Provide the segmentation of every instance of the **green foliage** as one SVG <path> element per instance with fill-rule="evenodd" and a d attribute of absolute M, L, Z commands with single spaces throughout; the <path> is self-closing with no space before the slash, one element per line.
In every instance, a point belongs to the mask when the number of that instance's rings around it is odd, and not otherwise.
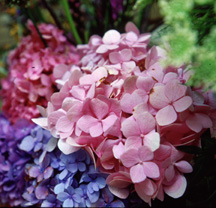
<path fill-rule="evenodd" d="M 213 0 L 158 0 L 158 5 L 159 5 L 161 14 L 163 15 L 164 25 L 156 29 L 153 33 L 151 44 L 159 43 L 160 45 L 168 50 L 168 59 L 166 64 L 177 66 L 181 65 L 183 63 L 192 65 L 190 66 L 195 72 L 193 78 L 190 83 L 192 85 L 210 87 L 216 91 L 216 37 L 216 2 Z"/>

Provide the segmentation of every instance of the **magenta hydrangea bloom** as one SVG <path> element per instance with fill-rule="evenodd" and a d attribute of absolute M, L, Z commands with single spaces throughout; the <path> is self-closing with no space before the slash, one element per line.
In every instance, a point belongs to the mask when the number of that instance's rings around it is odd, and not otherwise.
<path fill-rule="evenodd" d="M 62 31 L 53 25 L 43 23 L 37 26 L 42 36 L 48 47 L 46 49 L 37 31 L 32 22 L 29 21 L 27 26 L 30 31 L 30 34 L 22 39 L 17 48 L 10 52 L 8 58 L 9 74 L 6 80 L 2 80 L 2 88 L 1 93 L 3 105 L 2 104 L 2 109 L 11 122 L 15 122 L 19 118 L 24 118 L 31 121 L 31 118 L 39 116 L 39 112 L 36 106 L 39 105 L 46 107 L 51 95 L 56 89 L 56 85 L 55 81 L 58 77 L 53 76 L 53 69 L 59 64 L 66 64 L 68 65 L 78 63 L 79 57 L 76 53 L 74 46 L 70 44 L 64 36 Z"/>
<path fill-rule="evenodd" d="M 149 48 L 150 34 L 141 34 L 133 23 L 127 23 L 126 28 L 126 33 L 121 34 L 113 29 L 106 32 L 102 38 L 95 35 L 91 37 L 87 45 L 79 45 L 78 48 L 81 58 L 78 64 L 66 71 L 64 66 L 55 68 L 55 73 L 59 75 L 58 83 L 62 89 L 52 95 L 47 109 L 39 108 L 43 116 L 32 121 L 51 131 L 52 135 L 58 138 L 58 147 L 65 154 L 70 154 L 82 148 L 89 152 L 97 166 L 104 172 L 109 174 L 106 181 L 111 192 L 120 198 L 124 199 L 128 197 L 132 186 L 140 198 L 147 203 L 151 204 L 151 200 L 157 198 L 163 201 L 165 193 L 174 198 L 182 197 L 187 185 L 184 173 L 192 172 L 192 165 L 184 158 L 184 154 L 175 148 L 180 145 L 199 145 L 200 136 L 208 127 L 215 133 L 215 122 L 213 118 L 216 109 L 212 98 L 209 94 L 185 85 L 190 77 L 191 73 L 184 65 L 177 67 L 164 67 L 161 61 L 166 60 L 166 51 L 156 46 Z"/>

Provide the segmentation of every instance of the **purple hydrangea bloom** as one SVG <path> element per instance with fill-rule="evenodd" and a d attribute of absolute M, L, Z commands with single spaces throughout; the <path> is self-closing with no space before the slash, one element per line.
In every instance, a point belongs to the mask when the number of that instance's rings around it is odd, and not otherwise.
<path fill-rule="evenodd" d="M 7 203 L 11 206 L 16 206 L 20 205 L 24 207 L 32 206 L 51 207 L 91 207 L 93 203 L 97 203 L 102 198 L 102 191 L 106 186 L 106 175 L 98 172 L 95 168 L 93 162 L 87 152 L 81 149 L 68 155 L 61 153 L 57 146 L 57 139 L 52 136 L 49 131 L 45 130 L 38 126 L 33 126 L 23 121 L 18 124 L 11 125 L 5 117 L 1 115 L 0 120 L 0 124 L 2 127 L 0 133 L 0 145 L 1 149 L 0 160 L 0 198 L 2 203 Z M 107 200 L 107 204 L 111 204 L 111 200 Z"/>
<path fill-rule="evenodd" d="M 25 152 L 19 149 L 19 144 L 24 136 L 28 134 L 34 126 L 25 120 L 18 120 L 16 124 L 11 124 L 1 113 L 0 118 L 0 203 L 7 203 L 13 206 L 17 206 L 21 204 L 23 200 L 22 197 L 22 192 L 27 183 L 25 180 L 25 166 L 27 162 L 31 160 L 31 156 Z"/>

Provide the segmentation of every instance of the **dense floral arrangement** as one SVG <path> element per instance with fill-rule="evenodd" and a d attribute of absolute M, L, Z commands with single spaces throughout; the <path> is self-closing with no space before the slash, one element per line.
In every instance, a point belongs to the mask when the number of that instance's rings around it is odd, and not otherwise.
<path fill-rule="evenodd" d="M 174 64 L 169 53 L 173 46 L 169 44 L 164 48 L 152 43 L 152 33 L 142 33 L 133 22 L 127 21 L 124 33 L 116 29 L 106 29 L 104 34 L 94 34 L 89 37 L 86 44 L 81 44 L 81 40 L 73 24 L 73 20 L 68 13 L 75 12 L 75 18 L 80 17 L 83 11 L 80 7 L 81 2 L 61 0 L 74 37 L 64 31 L 46 1 L 42 1 L 54 19 L 56 25 L 45 23 L 37 23 L 28 10 L 24 8 L 30 19 L 26 21 L 29 34 L 21 38 L 17 47 L 9 52 L 7 59 L 8 75 L 1 80 L 1 87 L 2 111 L 0 115 L 0 205 L 12 207 L 20 206 L 25 207 L 31 206 L 42 207 L 144 207 L 165 205 L 167 198 L 177 200 L 183 197 L 186 192 L 194 171 L 194 180 L 202 181 L 209 177 L 207 186 L 214 178 L 210 175 L 216 171 L 215 167 L 212 171 L 207 171 L 206 176 L 199 175 L 202 170 L 208 170 L 209 166 L 215 166 L 216 142 L 212 137 L 216 137 L 216 99 L 213 91 L 205 89 L 201 86 L 192 86 L 190 82 L 195 72 L 191 68 L 190 64 L 181 61 L 183 56 Z M 118 18 L 125 9 L 124 1 L 110 1 L 111 17 L 118 23 Z M 136 7 L 142 4 L 149 5 L 149 1 L 136 1 Z M 165 6 L 165 1 L 160 0 L 161 7 Z M 104 4 L 96 4 L 102 10 Z M 214 197 L 215 192 L 210 189 L 213 193 L 208 199 Z M 82 31 L 82 22 L 80 18 L 80 31 Z M 18 0 L 17 5 L 22 6 Z"/>
<path fill-rule="evenodd" d="M 45 47 L 32 22 L 28 21 L 28 27 L 31 32 L 31 34 L 23 38 L 16 49 L 10 52 L 8 59 L 9 73 L 7 79 L 2 81 L 2 90 L 3 104 L 2 109 L 11 121 L 14 122 L 19 118 L 24 118 L 29 120 L 33 117 L 37 117 L 39 113 L 36 106 L 39 105 L 46 106 L 51 95 L 56 89 L 55 79 L 53 72 L 55 66 L 62 63 L 67 64 L 74 64 L 78 62 L 79 57 L 75 53 L 75 49 L 73 45 L 69 44 L 62 31 L 50 24 L 39 24 L 38 28 L 48 47 Z"/>

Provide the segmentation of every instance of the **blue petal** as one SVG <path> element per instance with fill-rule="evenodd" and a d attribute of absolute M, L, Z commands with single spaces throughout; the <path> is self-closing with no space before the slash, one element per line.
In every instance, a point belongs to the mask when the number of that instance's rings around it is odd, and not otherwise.
<path fill-rule="evenodd" d="M 68 173 L 67 169 L 64 169 L 59 175 L 59 179 L 62 180 L 66 177 Z"/>
<path fill-rule="evenodd" d="M 60 194 L 58 193 L 64 192 L 65 187 L 64 183 L 59 183 L 61 184 L 57 184 L 54 188 L 54 193 L 56 194 Z"/>
<path fill-rule="evenodd" d="M 90 203 L 94 203 L 99 199 L 99 195 L 100 193 L 99 192 L 89 193 L 87 190 L 87 196 L 88 194 L 89 200 L 92 202 Z"/>
<path fill-rule="evenodd" d="M 26 136 L 22 141 L 20 145 L 19 146 L 20 149 L 24 151 L 28 152 L 32 150 L 34 146 L 34 140 L 32 136 Z"/>
<path fill-rule="evenodd" d="M 73 203 L 74 204 L 72 199 L 66 199 L 63 204 L 63 207 L 73 207 Z"/>
<path fill-rule="evenodd" d="M 86 170 L 86 166 L 85 163 L 81 162 L 78 163 L 78 168 L 80 172 L 84 172 Z"/>
<path fill-rule="evenodd" d="M 99 187 L 97 183 L 95 182 L 93 183 L 92 184 L 92 189 L 95 191 L 99 191 Z"/>
<path fill-rule="evenodd" d="M 111 203 L 110 202 L 110 207 L 115 207 L 113 208 L 118 207 L 125 207 L 124 203 L 122 201 L 118 200 L 115 201 Z"/>
<path fill-rule="evenodd" d="M 98 184 L 100 189 L 104 188 L 106 186 L 106 182 L 105 178 L 101 177 L 98 177 L 96 180 L 97 184 Z"/>
<path fill-rule="evenodd" d="M 73 194 L 73 196 L 72 197 L 75 202 L 80 203 L 82 201 L 81 196 L 82 195 L 77 194 Z"/>
<path fill-rule="evenodd" d="M 47 187 L 43 186 L 40 186 L 40 184 L 35 190 L 35 195 L 37 199 L 46 199 L 46 198 L 48 195 L 48 191 Z"/>
<path fill-rule="evenodd" d="M 71 196 L 69 194 L 65 192 L 62 192 L 57 195 L 57 199 L 62 202 L 69 198 Z"/>
<path fill-rule="evenodd" d="M 68 172 L 69 171 L 72 173 L 76 173 L 78 169 L 78 165 L 75 163 L 67 165 Z"/>
<path fill-rule="evenodd" d="M 70 185 L 67 189 L 67 192 L 71 195 L 75 194 L 74 193 L 74 188 L 71 186 Z"/>
<path fill-rule="evenodd" d="M 44 145 L 40 142 L 36 144 L 34 148 L 34 152 L 38 152 L 42 147 Z"/>
<path fill-rule="evenodd" d="M 42 141 L 43 137 L 43 130 L 44 129 L 40 128 L 37 130 L 36 139 L 37 137 L 37 141 Z"/>

